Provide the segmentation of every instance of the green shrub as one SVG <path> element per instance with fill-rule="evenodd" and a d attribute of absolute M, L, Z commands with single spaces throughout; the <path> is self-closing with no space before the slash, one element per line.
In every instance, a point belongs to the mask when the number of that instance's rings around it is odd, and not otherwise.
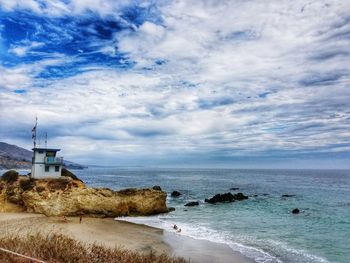
<path fill-rule="evenodd" d="M 28 178 L 29 179 L 24 179 L 20 180 L 20 186 L 23 191 L 33 190 L 31 189 L 33 189 L 35 185 L 34 181 Z"/>
<path fill-rule="evenodd" d="M 10 170 L 6 172 L 1 176 L 1 180 L 5 181 L 9 183 L 13 183 L 13 182 L 17 181 L 17 180 L 19 176 L 18 172 L 14 171 L 15 170 Z"/>
<path fill-rule="evenodd" d="M 42 186 L 36 186 L 36 191 L 40 193 L 41 192 L 45 191 L 46 188 Z"/>
<path fill-rule="evenodd" d="M 77 180 L 83 182 L 82 180 L 81 180 L 74 174 L 67 169 L 66 168 L 62 168 L 61 175 L 63 176 L 72 178 L 73 180 Z"/>

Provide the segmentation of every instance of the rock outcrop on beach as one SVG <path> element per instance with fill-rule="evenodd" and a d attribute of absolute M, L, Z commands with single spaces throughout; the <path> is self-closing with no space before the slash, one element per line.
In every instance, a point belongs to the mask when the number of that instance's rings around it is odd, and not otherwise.
<path fill-rule="evenodd" d="M 112 217 L 132 215 L 148 215 L 169 212 L 166 203 L 166 193 L 155 189 L 127 189 L 119 191 L 114 191 L 107 188 L 88 188 L 81 180 L 75 180 L 70 177 L 64 177 L 57 179 L 31 179 L 25 176 L 19 176 L 17 172 L 13 171 L 9 171 L 2 176 L 0 180 L 0 212 L 18 212 L 22 211 L 40 213 L 49 216 L 76 215 L 86 215 Z"/>

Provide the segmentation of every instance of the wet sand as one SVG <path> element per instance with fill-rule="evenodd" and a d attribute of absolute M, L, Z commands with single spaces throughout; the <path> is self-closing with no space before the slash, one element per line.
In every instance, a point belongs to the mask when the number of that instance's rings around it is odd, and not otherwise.
<path fill-rule="evenodd" d="M 196 239 L 177 234 L 164 231 L 163 236 L 163 240 L 171 246 L 173 256 L 180 256 L 186 259 L 190 259 L 190 262 L 201 263 L 254 263 L 254 261 L 237 252 L 236 254 L 229 246 L 224 244 L 211 242 L 209 241 Z"/>
<path fill-rule="evenodd" d="M 190 262 L 201 262 L 205 263 L 214 262 L 247 263 L 253 262 L 238 253 L 234 254 L 228 246 L 207 241 L 193 239 L 185 236 L 155 228 L 123 221 L 115 220 L 111 218 L 100 218 L 82 217 L 82 223 L 79 222 L 79 217 L 68 217 L 65 219 L 62 217 L 47 217 L 43 215 L 26 213 L 0 213 L 0 235 L 24 234 L 40 232 L 44 234 L 55 232 L 63 234 L 80 241 L 89 244 L 96 243 L 108 247 L 120 247 L 136 251 L 142 253 L 146 253 L 153 251 L 160 254 L 165 253 L 169 255 L 183 257 L 192 261 Z"/>

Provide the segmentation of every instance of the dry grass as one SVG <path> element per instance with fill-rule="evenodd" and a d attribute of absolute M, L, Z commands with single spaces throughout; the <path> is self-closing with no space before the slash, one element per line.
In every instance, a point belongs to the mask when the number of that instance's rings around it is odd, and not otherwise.
<path fill-rule="evenodd" d="M 68 188 L 69 188 L 69 185 L 70 181 L 65 178 L 60 178 L 56 179 L 48 179 L 47 187 L 52 191 L 56 191 L 59 190 L 63 191 Z"/>
<path fill-rule="evenodd" d="M 95 244 L 91 245 L 85 245 L 80 242 L 60 234 L 50 234 L 46 236 L 38 233 L 34 235 L 20 236 L 8 236 L 0 238 L 0 247 L 28 256 L 42 260 L 49 263 L 84 263 L 88 262 L 93 263 L 107 263 L 111 262 L 126 263 L 135 263 L 139 262 L 146 263 L 184 263 L 188 261 L 181 258 L 172 258 L 164 254 L 158 255 L 152 252 L 145 254 L 139 253 L 124 249 L 119 248 L 111 249 L 100 246 Z M 17 256 L 11 255 L 0 251 L 0 262 L 7 263 L 28 263 L 32 261 L 24 259 Z"/>

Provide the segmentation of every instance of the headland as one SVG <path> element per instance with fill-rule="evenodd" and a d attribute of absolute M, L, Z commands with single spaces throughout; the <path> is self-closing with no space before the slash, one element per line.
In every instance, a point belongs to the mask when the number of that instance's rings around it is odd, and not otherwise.
<path fill-rule="evenodd" d="M 40 179 L 34 180 L 25 176 L 21 176 L 14 171 L 6 172 L 1 178 L 0 183 L 0 239 L 5 240 L 9 237 L 34 237 L 39 234 L 45 237 L 53 234 L 60 234 L 77 241 L 84 246 L 98 245 L 108 249 L 120 248 L 138 255 L 148 254 L 165 255 L 168 261 L 163 262 L 223 262 L 247 263 L 252 262 L 240 254 L 236 254 L 226 245 L 194 239 L 169 231 L 138 224 L 115 220 L 115 217 L 124 216 L 150 215 L 169 212 L 165 202 L 167 194 L 158 187 L 143 189 L 129 189 L 118 191 L 113 191 L 109 189 L 88 188 L 82 181 L 70 174 L 59 179 Z"/>

